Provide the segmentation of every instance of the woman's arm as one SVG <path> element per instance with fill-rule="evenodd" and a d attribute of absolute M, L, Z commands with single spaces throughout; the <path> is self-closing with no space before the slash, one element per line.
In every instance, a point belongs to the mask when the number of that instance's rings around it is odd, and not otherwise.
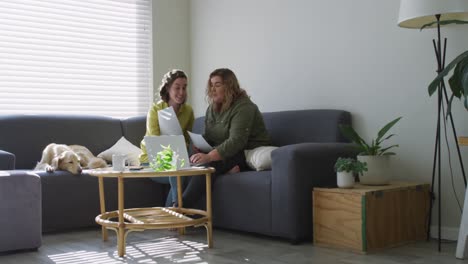
<path fill-rule="evenodd" d="M 149 111 L 147 116 L 146 129 L 146 135 L 150 135 L 159 136 L 160 134 L 160 130 L 158 118 L 158 111 L 160 110 L 158 106 L 159 105 L 154 105 Z"/>
<path fill-rule="evenodd" d="M 189 105 L 185 105 L 186 109 L 187 109 L 187 113 L 183 113 L 187 115 L 187 117 L 184 117 L 184 121 L 187 120 L 183 125 L 181 122 L 181 120 L 179 120 L 183 130 L 183 135 L 184 135 L 187 147 L 190 145 L 190 138 L 188 134 L 188 131 L 192 131 L 194 122 L 194 114 L 193 110 Z"/>
<path fill-rule="evenodd" d="M 213 161 L 222 160 L 222 158 L 217 149 L 213 149 L 213 150 L 206 154 L 204 153 L 199 153 L 193 154 L 190 158 L 190 162 L 193 163 L 199 164 L 208 163 Z"/>
<path fill-rule="evenodd" d="M 255 106 L 250 104 L 239 105 L 239 109 L 234 109 L 232 116 L 229 118 L 230 122 L 229 127 L 229 137 L 213 150 L 206 154 L 204 153 L 196 153 L 189 159 L 193 163 L 206 163 L 214 161 L 226 159 L 245 149 L 250 135 L 250 131 L 255 118 Z M 207 128 L 211 124 L 207 122 L 205 124 Z"/>
<path fill-rule="evenodd" d="M 249 140 L 256 113 L 256 109 L 255 105 L 251 104 L 245 104 L 237 106 L 239 107 L 234 110 L 230 119 L 229 128 L 229 137 L 216 147 L 217 150 L 222 159 L 225 159 L 233 156 L 239 152 L 245 149 Z"/>

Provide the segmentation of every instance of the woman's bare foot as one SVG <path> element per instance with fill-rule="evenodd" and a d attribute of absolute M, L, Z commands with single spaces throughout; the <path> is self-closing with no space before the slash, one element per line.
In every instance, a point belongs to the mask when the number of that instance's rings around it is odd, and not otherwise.
<path fill-rule="evenodd" d="M 240 169 L 238 165 L 235 166 L 230 170 L 226 173 L 236 173 L 240 172 Z"/>

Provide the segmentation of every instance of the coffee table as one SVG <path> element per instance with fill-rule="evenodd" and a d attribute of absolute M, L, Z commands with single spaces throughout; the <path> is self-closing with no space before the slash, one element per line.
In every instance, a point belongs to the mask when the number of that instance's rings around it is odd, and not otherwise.
<path fill-rule="evenodd" d="M 123 171 L 114 171 L 110 168 L 87 170 L 83 172 L 93 176 L 98 177 L 101 214 L 95 218 L 96 222 L 102 226 L 102 237 L 103 241 L 108 241 L 108 236 L 107 229 L 114 230 L 117 234 L 118 254 L 119 258 L 125 256 L 125 240 L 128 233 L 132 231 L 142 231 L 148 229 L 157 229 L 178 228 L 180 234 L 184 234 L 185 227 L 192 226 L 204 226 L 207 231 L 207 237 L 208 247 L 212 248 L 213 244 L 212 237 L 212 217 L 211 194 L 211 174 L 216 170 L 210 167 L 206 168 L 202 167 L 192 167 L 190 168 L 174 171 L 156 172 L 149 168 L 136 171 L 132 171 L 127 169 Z M 163 207 L 133 208 L 125 209 L 124 204 L 124 180 L 131 178 L 158 177 L 177 177 L 178 195 L 178 207 Z M 206 177 L 206 211 L 197 209 L 183 208 L 182 195 L 181 177 L 190 176 L 204 176 Z M 118 181 L 118 210 L 114 211 L 106 212 L 105 206 L 104 185 L 104 178 L 116 178 Z"/>

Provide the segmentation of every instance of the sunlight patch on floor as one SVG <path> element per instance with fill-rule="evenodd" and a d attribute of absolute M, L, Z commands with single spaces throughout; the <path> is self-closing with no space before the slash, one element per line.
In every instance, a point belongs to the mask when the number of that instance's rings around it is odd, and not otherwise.
<path fill-rule="evenodd" d="M 81 250 L 57 254 L 47 256 L 56 263 L 61 264 L 99 263 L 126 263 L 130 261 L 136 263 L 159 263 L 163 262 L 176 263 L 194 263 L 199 264 L 204 263 L 199 255 L 202 251 L 208 247 L 206 244 L 192 241 L 180 241 L 176 238 L 172 237 L 166 237 L 151 240 L 128 242 L 126 246 L 126 254 L 124 258 L 118 257 L 116 244 L 114 250 L 107 250 L 104 252 Z"/>

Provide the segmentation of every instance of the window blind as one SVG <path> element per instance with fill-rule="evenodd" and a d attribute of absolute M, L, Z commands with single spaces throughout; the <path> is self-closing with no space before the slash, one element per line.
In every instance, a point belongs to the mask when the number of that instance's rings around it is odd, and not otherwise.
<path fill-rule="evenodd" d="M 151 58 L 151 0 L 1 0 L 0 8 L 0 114 L 95 114 L 116 117 L 127 117 L 146 114 L 152 101 Z"/>

